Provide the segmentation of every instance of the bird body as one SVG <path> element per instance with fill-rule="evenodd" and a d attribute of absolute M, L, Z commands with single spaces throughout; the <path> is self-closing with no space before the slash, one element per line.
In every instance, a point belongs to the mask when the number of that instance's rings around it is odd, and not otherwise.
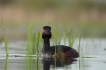
<path fill-rule="evenodd" d="M 68 46 L 62 45 L 57 45 L 53 46 L 50 46 L 50 49 L 46 50 L 47 49 L 42 49 L 42 53 L 45 54 L 52 55 L 56 55 L 58 57 L 62 56 L 67 57 L 71 57 L 75 58 L 79 56 L 78 52 L 74 49 Z"/>

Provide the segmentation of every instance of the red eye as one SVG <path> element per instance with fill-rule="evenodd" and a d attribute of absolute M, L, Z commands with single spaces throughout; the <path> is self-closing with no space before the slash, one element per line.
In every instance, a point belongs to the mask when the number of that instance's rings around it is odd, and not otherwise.
<path fill-rule="evenodd" d="M 42 33 L 42 35 L 46 33 L 45 29 Z"/>

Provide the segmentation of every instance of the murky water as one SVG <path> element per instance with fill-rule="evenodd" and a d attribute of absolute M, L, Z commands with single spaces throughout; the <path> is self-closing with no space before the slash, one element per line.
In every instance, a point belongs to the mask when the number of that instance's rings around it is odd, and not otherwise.
<path fill-rule="evenodd" d="M 56 67 L 55 69 L 58 70 L 105 70 L 106 68 L 106 39 L 97 38 L 95 39 L 85 38 L 87 39 L 82 38 L 84 39 L 81 39 L 81 44 L 80 57 L 76 59 L 66 58 L 63 60 L 57 59 L 55 63 L 54 60 L 55 59 L 44 59 L 40 58 L 39 60 L 35 57 L 33 58 L 33 62 L 35 62 L 35 64 L 33 66 L 33 70 L 37 70 L 37 60 L 40 62 L 38 62 L 40 66 L 40 68 L 39 66 L 40 70 L 54 70 L 54 68 L 55 67 Z M 27 57 L 16 57 L 10 56 L 12 57 L 8 57 L 8 70 L 27 70 L 25 69 L 26 67 L 25 58 Z M 9 41 L 9 54 L 21 54 L 21 55 L 26 53 L 25 46 L 26 46 L 26 42 L 24 41 Z M 5 46 L 3 41 L 1 44 L 0 42 L 0 70 L 4 70 L 6 61 L 6 58 L 4 54 L 5 54 Z M 76 39 L 74 44 L 73 47 L 73 48 L 78 49 L 78 39 Z M 63 44 L 63 42 L 60 43 Z M 68 45 L 68 43 L 65 44 Z"/>

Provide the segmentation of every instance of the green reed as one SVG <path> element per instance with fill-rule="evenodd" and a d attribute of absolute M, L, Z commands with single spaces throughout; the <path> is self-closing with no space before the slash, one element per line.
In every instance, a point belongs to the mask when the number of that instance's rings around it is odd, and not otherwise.
<path fill-rule="evenodd" d="M 53 45 L 57 45 L 58 41 L 58 33 L 56 29 L 54 27 L 52 30 L 54 42 Z"/>
<path fill-rule="evenodd" d="M 8 56 L 6 56 L 5 66 L 4 70 L 8 70 Z"/>
<path fill-rule="evenodd" d="M 80 50 L 81 47 L 80 47 L 81 35 L 79 37 L 79 43 L 78 48 L 78 52 L 81 53 Z"/>
<path fill-rule="evenodd" d="M 36 53 L 35 49 L 37 48 L 35 48 L 36 44 L 36 35 L 37 34 L 33 33 L 33 42 L 32 40 L 33 44 L 32 49 L 34 55 Z"/>
<path fill-rule="evenodd" d="M 4 39 L 6 50 L 6 56 L 8 56 L 8 42 L 6 34 L 5 36 L 4 24 L 1 16 L 2 29 L 3 29 Z"/>
<path fill-rule="evenodd" d="M 40 32 L 39 31 L 36 35 L 33 31 L 33 25 L 31 24 L 28 29 L 28 36 L 26 49 L 27 53 L 27 55 L 35 55 L 35 54 L 39 55 L 39 49 L 41 36 Z M 26 62 L 27 66 L 26 64 L 27 70 L 32 70 L 34 65 L 35 65 L 35 60 L 33 60 L 33 57 L 26 57 Z M 36 66 L 39 67 L 39 66 L 40 65 Z M 37 57 L 38 57 L 38 56 L 37 55 Z"/>
<path fill-rule="evenodd" d="M 37 57 L 36 64 L 36 70 L 40 70 L 39 61 L 39 57 Z"/>
<path fill-rule="evenodd" d="M 8 41 L 6 35 L 4 38 L 6 49 L 6 56 L 8 56 Z"/>
<path fill-rule="evenodd" d="M 4 36 L 3 34 L 4 38 L 4 41 L 6 49 L 5 48 L 6 52 L 6 60 L 4 70 L 8 70 L 8 42 L 6 34 L 5 36 L 4 24 L 1 16 L 1 20 L 3 32 Z"/>
<path fill-rule="evenodd" d="M 81 51 L 80 43 L 81 39 L 81 35 L 79 36 L 79 40 L 78 51 L 80 56 L 81 56 L 80 53 L 81 55 L 80 49 Z M 80 70 L 81 62 L 81 57 L 79 60 L 79 70 Z"/>
<path fill-rule="evenodd" d="M 36 42 L 37 40 L 36 45 L 37 49 L 36 47 L 37 55 L 39 54 L 39 50 L 41 38 L 41 35 L 39 31 L 36 37 Z"/>
<path fill-rule="evenodd" d="M 69 29 L 71 30 L 67 33 L 68 41 L 69 46 L 72 47 L 75 41 L 77 34 L 77 30 L 73 33 L 72 34 L 72 29 Z"/>
<path fill-rule="evenodd" d="M 32 30 L 33 28 L 31 24 L 28 30 L 28 36 L 26 49 L 27 50 L 27 54 L 32 55 L 33 51 L 32 53 L 33 41 L 33 34 Z"/>
<path fill-rule="evenodd" d="M 32 52 L 33 45 L 33 41 L 32 43 L 33 39 L 32 36 L 33 38 L 32 27 L 33 29 L 32 25 L 30 25 L 28 31 L 28 36 L 26 49 L 27 53 L 27 55 L 32 55 L 33 51 Z M 26 63 L 25 61 L 26 67 L 25 66 L 26 69 L 24 70 L 32 70 L 32 65 L 33 67 L 32 62 L 32 57 L 26 57 Z"/>
<path fill-rule="evenodd" d="M 41 54 L 39 54 L 40 46 L 41 38 L 41 34 L 42 33 L 38 32 L 35 37 L 35 41 L 37 42 L 32 42 L 36 44 L 35 45 L 36 55 L 40 56 L 39 55 Z M 40 70 L 39 59 L 39 57 L 36 58 L 38 59 L 35 61 L 37 61 L 36 65 L 36 69 L 39 70 Z M 34 38 L 33 37 L 33 39 L 34 39 Z"/>
<path fill-rule="evenodd" d="M 54 41 L 53 45 L 57 45 L 58 41 L 58 39 L 56 38 L 58 38 L 56 29 L 53 28 L 53 35 Z M 56 56 L 54 59 L 55 67 L 54 65 L 54 70 L 55 70 L 56 64 Z M 56 48 L 55 46 L 55 51 L 54 55 L 56 55 Z"/>
<path fill-rule="evenodd" d="M 66 34 L 67 33 L 63 32 L 63 37 L 64 45 L 66 45 Z"/>

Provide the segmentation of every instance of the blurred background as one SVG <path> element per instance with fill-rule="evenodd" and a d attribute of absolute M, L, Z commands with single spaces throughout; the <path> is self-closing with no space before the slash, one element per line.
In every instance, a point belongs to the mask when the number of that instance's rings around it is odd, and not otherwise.
<path fill-rule="evenodd" d="M 3 35 L 2 24 L 1 18 L 2 16 L 3 23 L 5 27 L 4 26 L 5 32 L 5 33 L 9 39 L 21 40 L 22 39 L 27 39 L 28 28 L 30 24 L 33 24 L 34 30 L 34 32 L 42 31 L 42 27 L 45 25 L 49 25 L 54 28 L 56 28 L 57 31 L 62 32 L 68 32 L 71 27 L 74 33 L 75 29 L 76 31 L 77 29 L 79 36 L 81 33 L 82 37 L 93 37 L 102 38 L 106 37 L 106 0 L 0 0 L 0 36 L 0 41 L 4 40 L 3 39 L 4 33 Z"/>

